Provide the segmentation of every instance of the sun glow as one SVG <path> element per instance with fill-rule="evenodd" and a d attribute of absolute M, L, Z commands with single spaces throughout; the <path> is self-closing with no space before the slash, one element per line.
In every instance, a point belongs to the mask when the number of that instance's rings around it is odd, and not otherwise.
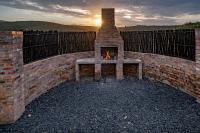
<path fill-rule="evenodd" d="M 101 27 L 100 26 L 102 25 L 102 21 L 101 18 L 96 18 L 95 21 L 95 26 Z"/>

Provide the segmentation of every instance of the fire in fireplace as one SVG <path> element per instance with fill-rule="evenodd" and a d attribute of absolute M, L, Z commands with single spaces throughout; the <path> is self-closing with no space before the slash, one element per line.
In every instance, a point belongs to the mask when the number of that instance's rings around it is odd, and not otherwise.
<path fill-rule="evenodd" d="M 102 47 L 101 50 L 101 58 L 104 60 L 117 60 L 118 50 L 118 48 L 116 47 Z"/>

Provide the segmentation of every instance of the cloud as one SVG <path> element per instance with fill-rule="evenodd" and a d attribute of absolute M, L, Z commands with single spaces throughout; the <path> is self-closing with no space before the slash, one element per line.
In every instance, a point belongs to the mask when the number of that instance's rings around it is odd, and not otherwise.
<path fill-rule="evenodd" d="M 2 5 L 15 8 L 19 9 L 23 9 L 36 10 L 45 10 L 45 7 L 41 6 L 39 3 L 31 1 L 23 0 L 9 0 L 5 1 L 1 0 L 0 3 L 0 5 Z"/>
<path fill-rule="evenodd" d="M 84 15 L 82 16 L 90 15 L 91 14 L 89 10 L 86 10 L 79 8 L 74 7 L 62 6 L 58 4 L 54 5 L 52 5 L 52 10 L 53 8 L 56 12 L 67 13 L 71 13 L 79 15 Z"/>
<path fill-rule="evenodd" d="M 61 13 L 74 16 L 80 16 L 78 17 L 84 16 L 88 16 L 90 13 L 90 11 L 82 9 L 79 7 L 75 5 L 71 6 L 63 6 L 66 5 L 65 3 L 57 4 L 53 2 L 49 1 L 42 1 L 20 0 L 8 0 L 6 1 L 0 1 L 0 5 L 2 5 L 18 9 L 22 9 L 38 11 L 53 13 Z"/>
<path fill-rule="evenodd" d="M 18 9 L 22 9 L 52 13 L 60 13 L 65 15 L 83 18 L 88 18 L 100 13 L 100 8 L 105 7 L 112 7 L 116 8 L 116 15 L 120 24 L 123 22 L 124 25 L 134 25 L 139 23 L 142 24 L 170 24 L 183 23 L 189 21 L 194 18 L 194 20 L 199 20 L 200 14 L 200 0 L 58 0 L 60 1 L 52 0 L 0 0 L 0 5 L 1 5 Z"/>
<path fill-rule="evenodd" d="M 46 8 L 44 7 L 39 5 L 38 3 L 30 1 L 16 0 L 16 2 L 18 2 L 23 5 L 27 5 L 28 6 L 37 8 L 41 10 L 44 10 Z M 14 0 L 14 2 L 13 5 L 15 2 Z"/>

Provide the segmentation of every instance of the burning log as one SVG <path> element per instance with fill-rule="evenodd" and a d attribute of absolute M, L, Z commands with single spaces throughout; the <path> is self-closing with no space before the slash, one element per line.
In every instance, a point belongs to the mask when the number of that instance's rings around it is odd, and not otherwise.
<path fill-rule="evenodd" d="M 108 51 L 106 51 L 106 55 L 105 60 L 110 60 L 111 59 L 110 52 Z"/>

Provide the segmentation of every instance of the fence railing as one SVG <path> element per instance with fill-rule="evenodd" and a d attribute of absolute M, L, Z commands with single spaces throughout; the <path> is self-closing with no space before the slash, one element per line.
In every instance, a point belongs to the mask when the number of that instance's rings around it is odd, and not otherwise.
<path fill-rule="evenodd" d="M 121 32 L 121 35 L 124 40 L 124 47 L 125 51 L 129 51 L 147 53 L 151 53 L 164 55 L 186 59 L 190 60 L 195 61 L 195 30 L 177 30 L 155 31 L 141 31 Z M 24 62 L 25 64 L 52 56 L 70 53 L 79 52 L 90 51 L 94 51 L 94 45 L 96 37 L 96 32 L 54 32 L 48 31 L 50 32 L 34 31 L 24 31 L 23 55 Z"/>
<path fill-rule="evenodd" d="M 186 59 L 194 61 L 195 59 L 195 30 L 190 29 L 186 30 L 174 30 L 146 31 L 137 31 L 125 32 L 121 32 L 121 35 L 124 40 L 124 45 L 125 51 L 129 51 L 147 53 L 152 53 L 157 54 L 164 55 Z"/>
<path fill-rule="evenodd" d="M 96 33 L 94 32 L 56 32 L 48 31 L 50 32 L 34 31 L 27 31 L 25 32 L 24 33 L 23 54 L 24 63 L 26 64 L 35 61 L 49 57 L 62 54 L 77 52 L 91 51 L 94 50 L 94 42 L 96 37 Z"/>

